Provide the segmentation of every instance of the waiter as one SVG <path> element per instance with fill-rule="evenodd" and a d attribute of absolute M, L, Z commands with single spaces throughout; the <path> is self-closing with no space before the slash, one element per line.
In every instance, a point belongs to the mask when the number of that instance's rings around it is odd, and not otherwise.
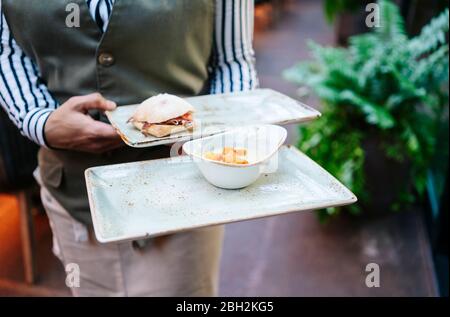
<path fill-rule="evenodd" d="M 253 0 L 59 0 L 0 0 L 0 103 L 23 134 L 41 146 L 39 153 L 39 168 L 36 176 L 41 186 L 41 198 L 50 220 L 54 239 L 53 250 L 65 266 L 74 263 L 80 267 L 80 286 L 71 289 L 74 296 L 210 296 L 216 293 L 223 230 L 222 226 L 206 228 L 145 241 L 101 245 L 93 239 L 90 213 L 83 172 L 88 167 L 163 157 L 168 155 L 168 147 L 133 149 L 124 146 L 112 127 L 108 123 L 103 112 L 122 105 L 139 103 L 148 97 L 161 93 L 192 96 L 204 93 L 218 93 L 253 89 L 257 84 L 252 45 Z M 80 25 L 76 26 L 66 24 L 69 6 L 79 8 Z"/>

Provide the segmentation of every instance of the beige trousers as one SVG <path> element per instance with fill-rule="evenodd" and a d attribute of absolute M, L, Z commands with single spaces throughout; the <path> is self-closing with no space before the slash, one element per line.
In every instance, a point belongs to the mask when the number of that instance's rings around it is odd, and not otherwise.
<path fill-rule="evenodd" d="M 74 266 L 79 268 L 79 287 L 71 287 L 72 295 L 77 296 L 216 296 L 217 289 L 219 266 L 223 233 L 223 226 L 210 227 L 151 239 L 146 243 L 126 242 L 122 243 L 100 244 L 94 237 L 92 230 L 77 221 L 56 201 L 45 187 L 41 187 L 41 198 L 49 218 L 53 234 L 53 251 L 63 264 L 68 274 L 65 285 L 77 286 L 73 270 Z"/>

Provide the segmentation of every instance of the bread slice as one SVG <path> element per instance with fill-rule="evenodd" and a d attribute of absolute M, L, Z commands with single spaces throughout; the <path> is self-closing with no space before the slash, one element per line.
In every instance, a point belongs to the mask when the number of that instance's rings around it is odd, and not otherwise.
<path fill-rule="evenodd" d="M 181 98 L 173 95 L 167 94 L 161 94 L 152 97 L 146 100 L 139 105 L 136 109 L 131 119 L 134 121 L 142 122 L 155 123 L 163 123 L 171 119 L 179 117 L 189 112 L 194 112 L 193 106 Z"/>

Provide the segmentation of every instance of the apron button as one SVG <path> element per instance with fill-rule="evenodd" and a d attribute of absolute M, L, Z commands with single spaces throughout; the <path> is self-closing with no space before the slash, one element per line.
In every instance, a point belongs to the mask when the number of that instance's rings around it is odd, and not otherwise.
<path fill-rule="evenodd" d="M 111 66 L 114 64 L 115 60 L 113 55 L 109 53 L 101 53 L 98 57 L 98 61 L 100 65 L 107 67 Z"/>

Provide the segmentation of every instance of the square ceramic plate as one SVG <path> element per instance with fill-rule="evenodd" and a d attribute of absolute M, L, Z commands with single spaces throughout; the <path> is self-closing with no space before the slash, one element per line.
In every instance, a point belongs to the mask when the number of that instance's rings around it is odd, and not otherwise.
<path fill-rule="evenodd" d="M 147 147 L 177 142 L 212 135 L 233 127 L 250 124 L 285 124 L 309 121 L 319 117 L 319 112 L 285 95 L 270 89 L 257 89 L 252 91 L 185 98 L 196 108 L 195 119 L 199 127 L 196 131 L 179 133 L 165 137 L 159 138 L 151 136 L 145 136 L 127 121 L 135 111 L 137 105 L 122 106 L 111 112 L 106 112 L 107 117 L 127 145 L 134 147 Z"/>
<path fill-rule="evenodd" d="M 279 165 L 277 173 L 263 174 L 255 183 L 241 190 L 227 190 L 214 187 L 205 180 L 197 169 L 194 162 L 188 156 L 89 168 L 85 173 L 88 193 L 95 233 L 98 240 L 103 243 L 117 241 L 130 240 L 161 235 L 202 227 L 288 213 L 296 211 L 304 211 L 354 203 L 357 199 L 352 193 L 321 167 L 295 148 L 283 146 L 280 150 L 278 159 Z"/>

